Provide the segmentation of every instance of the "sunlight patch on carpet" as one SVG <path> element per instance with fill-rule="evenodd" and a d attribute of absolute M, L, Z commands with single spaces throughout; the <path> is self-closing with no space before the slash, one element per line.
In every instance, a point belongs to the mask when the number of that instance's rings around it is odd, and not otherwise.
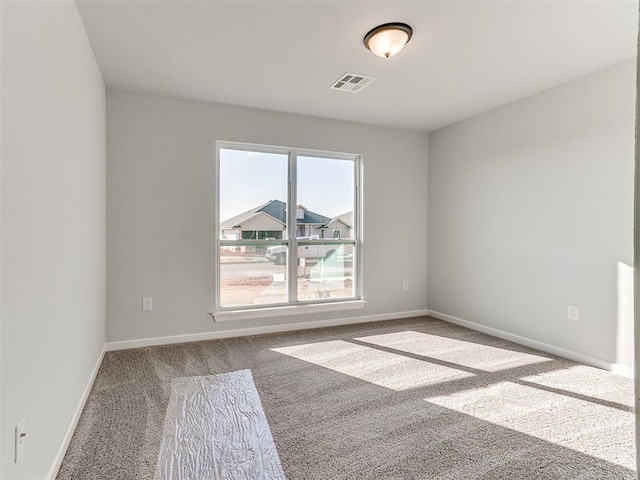
<path fill-rule="evenodd" d="M 551 362 L 551 358 L 460 340 L 452 338 L 413 331 L 400 332 L 362 337 L 354 338 L 356 340 L 400 351 L 419 355 L 489 372 L 494 372 L 544 362 Z"/>
<path fill-rule="evenodd" d="M 634 442 L 634 413 L 567 396 L 509 382 L 503 381 L 483 387 L 458 392 L 447 395 L 424 398 L 428 402 L 540 439 L 631 469 L 635 469 L 635 456 L 628 453 L 635 451 Z"/>
<path fill-rule="evenodd" d="M 271 350 L 304 361 L 384 387 L 397 391 L 412 389 L 475 376 L 474 374 L 392 353 L 386 352 L 340 340 L 276 348 Z"/>
<path fill-rule="evenodd" d="M 575 365 L 568 368 L 522 377 L 522 380 L 540 385 L 590 397 L 599 400 L 613 402 L 630 408 L 634 408 L 634 384 L 626 378 L 611 374 L 610 372 L 583 365 Z"/>

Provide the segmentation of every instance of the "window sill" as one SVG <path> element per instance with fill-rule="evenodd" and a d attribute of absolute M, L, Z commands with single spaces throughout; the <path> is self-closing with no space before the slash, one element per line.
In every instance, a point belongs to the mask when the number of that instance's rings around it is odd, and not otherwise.
<path fill-rule="evenodd" d="M 279 316 L 317 313 L 357 309 L 362 309 L 367 304 L 366 300 L 349 300 L 351 301 L 332 302 L 312 304 L 291 305 L 228 311 L 219 311 L 212 314 L 214 321 L 217 322 Z"/>

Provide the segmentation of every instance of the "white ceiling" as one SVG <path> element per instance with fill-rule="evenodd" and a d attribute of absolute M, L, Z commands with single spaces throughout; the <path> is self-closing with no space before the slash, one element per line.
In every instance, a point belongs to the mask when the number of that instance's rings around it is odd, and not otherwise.
<path fill-rule="evenodd" d="M 638 1 L 516 1 L 360 1 L 300 0 L 294 1 L 76 0 L 106 84 L 111 87 L 339 119 L 430 131 L 630 58 L 636 55 Z M 402 52 L 389 59 L 376 57 L 363 46 L 362 38 L 374 25 L 398 20 L 413 26 L 415 35 Z M 364 74 L 378 79 L 358 94 L 331 90 L 327 87 L 345 72 Z"/>

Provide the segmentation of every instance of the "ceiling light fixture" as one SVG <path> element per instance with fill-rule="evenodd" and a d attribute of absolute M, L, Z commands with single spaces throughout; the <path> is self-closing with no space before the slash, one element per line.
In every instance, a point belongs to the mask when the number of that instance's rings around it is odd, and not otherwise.
<path fill-rule="evenodd" d="M 408 43 L 412 36 L 413 32 L 412 27 L 404 23 L 394 22 L 377 26 L 368 32 L 364 38 L 364 45 L 373 53 L 378 56 L 387 58 L 396 54 Z"/>

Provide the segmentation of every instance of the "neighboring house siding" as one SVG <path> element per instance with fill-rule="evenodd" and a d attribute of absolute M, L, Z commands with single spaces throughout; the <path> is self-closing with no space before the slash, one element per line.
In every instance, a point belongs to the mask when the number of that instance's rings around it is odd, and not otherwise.
<path fill-rule="evenodd" d="M 239 229 L 226 229 L 222 231 L 222 233 L 221 238 L 225 240 L 236 240 L 240 239 L 241 235 L 241 230 Z"/>
<path fill-rule="evenodd" d="M 279 221 L 268 215 L 264 213 L 260 213 L 245 221 L 241 225 L 241 229 L 244 231 L 256 231 L 265 230 L 269 231 L 278 230 L 285 230 L 285 225 Z"/>
<path fill-rule="evenodd" d="M 351 228 L 347 225 L 345 225 L 342 221 L 336 220 L 331 222 L 327 225 L 328 227 L 327 231 L 325 234 L 325 238 L 334 238 L 334 231 L 340 231 L 340 238 L 351 238 Z"/>

